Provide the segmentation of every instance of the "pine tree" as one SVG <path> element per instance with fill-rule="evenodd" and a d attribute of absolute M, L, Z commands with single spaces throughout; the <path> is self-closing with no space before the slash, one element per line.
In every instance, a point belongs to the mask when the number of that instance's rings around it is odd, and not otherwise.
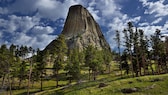
<path fill-rule="evenodd" d="M 37 72 L 35 72 L 37 76 L 38 75 L 39 78 L 40 76 L 40 85 L 41 85 L 40 89 L 42 92 L 43 88 L 43 75 L 45 74 L 46 70 L 45 71 L 46 63 L 46 57 L 44 53 L 38 49 L 37 48 L 37 52 L 36 61 L 37 63 L 35 64 L 37 64 L 35 68 L 36 68 Z"/>
<path fill-rule="evenodd" d="M 139 55 L 140 51 L 139 42 L 139 35 L 137 27 L 136 30 L 134 34 L 133 35 L 133 51 L 134 55 L 133 53 L 134 57 L 134 64 L 133 62 L 134 66 L 134 70 L 136 74 L 136 76 L 139 76 L 138 72 L 140 72 L 140 76 L 141 74 L 141 67 L 139 61 Z"/>
<path fill-rule="evenodd" d="M 8 56 L 9 58 L 8 54 L 8 50 L 6 45 L 4 43 L 2 46 L 1 44 L 0 51 L 0 68 L 1 66 L 0 72 L 2 79 L 1 89 L 4 89 L 5 85 L 6 77 L 9 78 L 8 76 L 9 72 L 9 65 L 7 61 Z"/>
<path fill-rule="evenodd" d="M 58 74 L 59 76 L 59 70 L 63 68 L 63 64 L 65 63 L 65 57 L 67 53 L 67 46 L 65 42 L 65 38 L 64 35 L 59 35 L 59 36 L 56 40 L 56 44 L 57 42 L 56 47 L 54 52 L 55 52 L 54 56 L 55 54 L 55 59 L 53 67 L 54 68 L 54 72 L 56 80 L 56 87 L 58 87 L 58 82 L 59 78 Z"/>
<path fill-rule="evenodd" d="M 35 51 L 31 46 L 30 48 L 29 46 L 28 51 L 32 56 L 33 57 L 29 58 L 29 63 L 30 65 L 29 70 L 28 81 L 27 94 L 28 95 L 29 95 L 29 91 L 31 78 L 33 66 L 33 58 Z"/>
<path fill-rule="evenodd" d="M 65 69 L 66 70 L 68 75 L 70 76 L 68 76 L 69 80 L 69 83 L 71 83 L 71 80 L 74 79 L 78 81 L 80 80 L 80 75 L 81 75 L 80 71 L 80 67 L 81 63 L 79 50 L 77 49 L 73 49 L 69 51 L 68 60 L 66 61 L 68 61 L 66 66 Z"/>
<path fill-rule="evenodd" d="M 10 95 L 12 95 L 12 82 L 14 81 L 10 81 L 16 76 L 15 69 L 17 69 L 13 66 L 15 66 L 15 59 L 14 54 L 15 46 L 13 45 L 10 46 L 10 48 L 7 48 L 7 46 L 5 44 L 1 46 L 0 49 L 0 68 L 1 66 L 0 74 L 2 74 L 2 84 L 1 86 L 2 90 L 5 86 L 4 83 L 5 85 L 5 81 L 7 81 L 7 85 L 6 86 L 10 91 Z"/>
<path fill-rule="evenodd" d="M 90 79 L 90 71 L 92 71 L 94 80 L 96 80 L 96 76 L 98 72 L 99 71 L 100 71 L 102 63 L 103 63 L 103 58 L 101 52 L 99 51 L 91 45 L 90 45 L 86 48 L 85 61 L 86 66 L 90 67 L 89 68 L 89 81 Z"/>
<path fill-rule="evenodd" d="M 110 51 L 106 49 L 104 49 L 100 52 L 102 52 L 103 62 L 104 64 L 105 62 L 106 68 L 106 69 L 108 72 L 109 73 L 110 73 L 110 69 L 111 65 L 110 63 L 112 60 L 112 55 Z"/>
<path fill-rule="evenodd" d="M 133 62 L 132 51 L 133 37 L 133 24 L 130 22 L 128 22 L 128 30 L 129 34 L 128 39 L 128 48 L 130 59 L 131 65 L 132 75 L 134 78 L 134 68 L 133 64 L 132 60 Z"/>
<path fill-rule="evenodd" d="M 161 72 L 161 56 L 164 52 L 164 47 L 162 42 L 160 38 L 161 35 L 160 34 L 161 31 L 158 29 L 156 29 L 155 34 L 151 36 L 151 43 L 153 51 L 154 58 L 156 63 L 157 63 L 157 69 L 159 71 L 157 71 L 159 75 Z"/>
<path fill-rule="evenodd" d="M 142 66 L 144 70 L 144 75 L 148 72 L 145 70 L 148 70 L 147 58 L 148 52 L 148 41 L 147 36 L 145 39 L 144 31 L 143 30 L 139 30 L 140 34 L 140 57 L 141 61 L 140 61 Z M 140 72 L 141 72 L 141 71 L 140 70 Z"/>
<path fill-rule="evenodd" d="M 91 64 L 93 57 L 94 59 L 94 53 L 95 55 L 93 46 L 89 45 L 86 49 L 85 54 L 85 64 L 88 68 L 89 66 L 89 79 L 90 81 L 91 68 Z"/>
<path fill-rule="evenodd" d="M 117 44 L 118 52 L 119 64 L 120 66 L 121 76 L 122 78 L 122 71 L 121 58 L 121 54 L 120 49 L 121 43 L 120 34 L 120 33 L 117 29 L 116 34 L 116 38 L 115 39 Z"/>

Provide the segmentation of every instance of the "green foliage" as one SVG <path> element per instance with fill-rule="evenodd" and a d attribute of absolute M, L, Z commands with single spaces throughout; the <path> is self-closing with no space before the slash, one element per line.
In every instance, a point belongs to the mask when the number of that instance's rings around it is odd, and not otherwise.
<path fill-rule="evenodd" d="M 89 66 L 89 71 L 92 70 L 93 75 L 95 81 L 97 73 L 100 71 L 101 71 L 103 62 L 103 56 L 102 52 L 98 50 L 91 45 L 90 45 L 86 48 L 85 57 L 85 64 L 88 68 Z"/>
<path fill-rule="evenodd" d="M 153 51 L 153 55 L 156 57 L 154 58 L 161 57 L 161 55 L 165 53 L 164 48 L 163 41 L 162 43 L 160 36 L 162 35 L 160 33 L 161 31 L 157 29 L 156 30 L 154 34 L 154 35 L 151 36 L 151 43 Z"/>
<path fill-rule="evenodd" d="M 53 67 L 57 73 L 60 69 L 64 68 L 63 67 L 64 62 L 65 64 L 65 57 L 67 53 L 67 44 L 66 46 L 64 35 L 60 35 L 56 40 L 57 44 L 55 48 L 55 52 L 54 56 L 55 54 L 55 59 Z"/>
<path fill-rule="evenodd" d="M 26 67 L 27 65 L 25 61 L 23 61 L 19 64 L 19 68 L 18 77 L 21 81 L 22 80 L 26 79 L 27 75 L 27 71 L 28 72 Z"/>
<path fill-rule="evenodd" d="M 69 78 L 74 78 L 72 79 L 79 80 L 80 78 L 81 72 L 80 72 L 81 70 L 80 65 L 81 67 L 81 62 L 80 58 L 81 60 L 80 56 L 81 57 L 78 49 L 74 49 L 69 51 L 68 60 L 66 61 L 68 61 L 66 66 L 65 69 L 66 70 L 68 75 L 69 75 Z"/>
<path fill-rule="evenodd" d="M 54 59 L 54 63 L 53 67 L 56 80 L 56 87 L 58 87 L 58 82 L 59 78 L 58 73 L 60 69 L 63 69 L 63 64 L 65 63 L 65 59 L 67 52 L 67 45 L 66 44 L 64 35 L 59 35 L 59 36 L 56 40 L 57 45 L 56 43 L 55 48 L 55 50 L 51 52 L 55 52 L 53 53 Z"/>

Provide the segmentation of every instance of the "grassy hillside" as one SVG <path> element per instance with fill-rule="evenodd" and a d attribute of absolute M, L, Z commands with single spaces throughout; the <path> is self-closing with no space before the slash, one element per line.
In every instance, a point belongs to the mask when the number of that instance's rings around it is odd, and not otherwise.
<path fill-rule="evenodd" d="M 122 79 L 118 77 L 116 77 L 111 74 L 112 75 L 101 75 L 97 81 L 85 82 L 84 83 L 71 85 L 68 87 L 67 88 L 63 87 L 57 89 L 53 89 L 49 90 L 39 93 L 36 94 L 39 95 L 124 95 L 124 93 L 123 92 L 127 90 L 132 89 L 137 90 L 134 92 L 128 94 L 131 95 L 167 95 L 168 93 L 168 74 L 159 75 L 151 76 L 145 76 L 133 78 L 130 78 Z M 100 89 L 99 84 L 102 83 L 106 84 L 106 87 L 101 87 Z"/>
<path fill-rule="evenodd" d="M 83 74 L 81 78 L 82 79 L 80 83 L 75 83 L 77 82 L 73 81 L 72 84 L 68 85 L 68 81 L 63 78 L 64 80 L 59 81 L 59 83 L 60 87 L 56 88 L 55 86 L 56 84 L 55 79 L 51 79 L 49 80 L 45 79 L 43 83 L 43 91 L 40 91 L 40 82 L 35 82 L 33 86 L 31 86 L 30 92 L 31 94 L 40 95 L 123 95 L 127 94 L 132 95 L 168 95 L 168 74 L 156 75 L 143 76 L 139 77 L 132 78 L 131 74 L 130 76 L 124 75 L 123 79 L 122 77 L 118 74 L 120 74 L 120 72 L 117 67 L 116 64 L 112 64 L 112 69 L 110 74 L 106 74 L 98 75 L 96 81 L 88 81 L 88 74 L 87 70 L 83 69 L 82 74 Z M 25 95 L 27 91 L 26 88 L 23 88 L 19 90 L 14 90 L 12 91 L 14 95 Z M 0 95 L 6 95 L 10 93 L 8 92 L 2 91 L 1 90 Z M 26 81 L 23 81 L 25 82 L 21 85 L 24 87 L 27 85 Z M 66 73 L 64 71 L 60 71 L 62 76 Z M 52 71 L 48 71 L 49 75 L 51 72 Z M 100 83 L 103 86 L 99 87 Z"/>

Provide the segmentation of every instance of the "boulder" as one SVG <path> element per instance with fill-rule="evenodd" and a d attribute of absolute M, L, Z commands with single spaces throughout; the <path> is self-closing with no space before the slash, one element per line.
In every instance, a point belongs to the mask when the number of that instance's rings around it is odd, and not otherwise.
<path fill-rule="evenodd" d="M 140 88 L 136 87 L 132 88 L 125 88 L 121 89 L 121 92 L 127 94 L 127 93 L 131 93 L 140 91 Z"/>
<path fill-rule="evenodd" d="M 105 87 L 108 85 L 104 83 L 100 83 L 98 87 L 100 88 Z"/>

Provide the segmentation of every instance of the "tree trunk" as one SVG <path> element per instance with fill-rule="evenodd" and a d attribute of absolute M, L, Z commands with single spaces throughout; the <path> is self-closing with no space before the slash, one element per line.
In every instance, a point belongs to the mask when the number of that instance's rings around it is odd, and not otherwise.
<path fill-rule="evenodd" d="M 121 60 L 120 58 L 119 65 L 120 63 L 120 67 L 121 79 L 123 75 L 122 74 L 122 67 Z"/>
<path fill-rule="evenodd" d="M 90 80 L 90 67 L 89 69 L 89 82 Z"/>
<path fill-rule="evenodd" d="M 132 77 L 134 77 L 134 69 L 132 59 L 132 51 L 131 54 L 130 58 L 132 69 L 131 67 L 132 73 Z"/>
<path fill-rule="evenodd" d="M 12 77 L 12 79 L 10 80 L 12 80 L 11 84 L 11 88 L 15 87 L 14 82 L 15 84 L 14 77 Z"/>
<path fill-rule="evenodd" d="M 1 89 L 5 88 L 4 87 L 5 79 L 5 75 L 4 73 L 2 80 Z"/>
<path fill-rule="evenodd" d="M 56 72 L 56 89 L 58 86 L 58 69 Z"/>
<path fill-rule="evenodd" d="M 110 64 L 108 68 L 109 70 L 109 75 L 111 71 L 110 68 Z"/>
<path fill-rule="evenodd" d="M 159 75 L 160 73 L 160 65 L 158 64 L 160 64 L 158 60 L 156 61 L 157 63 L 157 71 Z"/>
<path fill-rule="evenodd" d="M 40 77 L 41 79 L 41 83 L 40 84 L 41 86 L 40 91 L 43 91 L 42 87 L 43 89 L 43 84 L 42 75 L 42 73 Z"/>
<path fill-rule="evenodd" d="M 28 82 L 27 95 L 29 95 L 30 83 L 32 70 L 32 62 L 30 62 L 30 69 Z"/>
<path fill-rule="evenodd" d="M 69 84 L 71 84 L 72 80 L 71 79 L 72 77 L 70 75 L 69 80 Z"/>
<path fill-rule="evenodd" d="M 34 86 L 34 80 L 32 80 L 32 89 Z"/>
<path fill-rule="evenodd" d="M 21 78 L 19 81 L 19 90 L 21 88 L 22 80 Z"/>
<path fill-rule="evenodd" d="M 10 95 L 12 95 L 12 92 L 10 79 L 9 74 L 8 75 L 8 90 L 10 91 Z"/>
<path fill-rule="evenodd" d="M 146 65 L 144 56 L 142 54 L 142 62 L 144 71 L 144 75 L 146 75 Z"/>
<path fill-rule="evenodd" d="M 149 64 L 151 65 L 149 65 L 152 71 L 153 76 L 154 74 L 154 70 L 152 66 L 151 61 Z"/>
<path fill-rule="evenodd" d="M 96 79 L 96 71 L 93 71 L 93 76 L 95 82 Z"/>
<path fill-rule="evenodd" d="M 168 73 L 168 67 L 166 61 L 165 64 L 165 72 Z"/>
<path fill-rule="evenodd" d="M 137 66 L 138 68 L 136 77 L 137 76 L 138 78 L 139 74 L 139 72 L 141 77 L 140 69 L 140 66 L 137 54 L 136 56 Z"/>

